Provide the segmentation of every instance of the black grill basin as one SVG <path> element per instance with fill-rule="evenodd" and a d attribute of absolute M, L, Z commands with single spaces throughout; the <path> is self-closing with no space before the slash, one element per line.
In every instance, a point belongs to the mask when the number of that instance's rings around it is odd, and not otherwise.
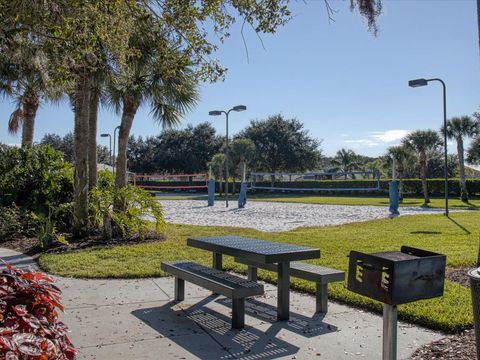
<path fill-rule="evenodd" d="M 402 304 L 419 300 L 443 296 L 444 286 L 446 259 L 445 255 L 406 246 L 402 246 L 400 251 L 391 251 L 368 254 L 355 251 L 350 251 L 347 288 L 353 292 L 357 293 L 390 305 Z"/>

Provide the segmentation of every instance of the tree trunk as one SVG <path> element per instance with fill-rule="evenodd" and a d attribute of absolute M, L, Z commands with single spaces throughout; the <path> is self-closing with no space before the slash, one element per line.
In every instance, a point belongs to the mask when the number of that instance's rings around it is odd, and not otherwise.
<path fill-rule="evenodd" d="M 428 193 L 427 176 L 427 159 L 425 154 L 421 154 L 420 157 L 420 167 L 421 171 L 422 187 L 424 195 L 424 206 L 428 204 L 430 201 Z"/>
<path fill-rule="evenodd" d="M 464 160 L 464 151 L 463 140 L 461 137 L 457 139 L 457 150 L 459 163 L 460 183 L 461 197 L 461 201 L 466 202 L 468 202 L 468 193 L 466 185 L 465 171 Z"/>
<path fill-rule="evenodd" d="M 23 118 L 22 135 L 22 148 L 32 148 L 33 144 L 33 140 L 36 114 L 39 106 L 39 99 L 37 93 L 30 88 L 27 88 L 24 93 L 22 99 L 22 106 L 24 114 Z"/>
<path fill-rule="evenodd" d="M 73 232 L 76 237 L 84 237 L 88 232 L 88 147 L 85 145 L 88 144 L 89 126 L 89 105 L 90 81 L 89 74 L 85 71 L 80 71 L 78 77 L 74 94 L 74 109 L 75 113 L 74 120 L 74 156 L 75 160 L 74 165 L 75 172 L 74 181 L 74 206 L 73 213 L 74 219 Z"/>
<path fill-rule="evenodd" d="M 97 120 L 99 99 L 99 95 L 96 90 L 92 90 L 90 94 L 89 115 L 89 129 L 88 148 L 89 170 L 89 189 L 94 189 L 97 185 L 97 124 Z"/>
<path fill-rule="evenodd" d="M 118 147 L 116 163 L 116 173 L 115 184 L 116 188 L 127 187 L 127 147 L 131 128 L 138 106 L 132 98 L 128 96 L 125 96 L 123 102 L 123 110 L 120 127 L 118 138 Z M 125 209 L 125 199 L 121 199 L 115 203 L 115 209 L 122 211 Z"/>

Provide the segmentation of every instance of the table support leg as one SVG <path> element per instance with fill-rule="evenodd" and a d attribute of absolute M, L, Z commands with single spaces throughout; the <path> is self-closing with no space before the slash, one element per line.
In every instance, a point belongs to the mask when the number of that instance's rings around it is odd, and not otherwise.
<path fill-rule="evenodd" d="M 185 297 L 185 282 L 184 280 L 177 277 L 175 277 L 174 290 L 175 301 L 183 301 Z"/>
<path fill-rule="evenodd" d="M 248 266 L 247 274 L 248 278 L 248 280 L 252 281 L 257 282 L 257 268 L 252 266 Z"/>
<path fill-rule="evenodd" d="M 215 253 L 214 251 L 213 256 L 213 260 L 212 264 L 214 269 L 222 271 L 223 267 L 222 262 L 222 254 L 220 253 Z"/>
<path fill-rule="evenodd" d="M 233 299 L 232 302 L 232 328 L 236 329 L 240 329 L 244 328 L 245 310 L 245 298 L 241 298 L 239 299 Z"/>
<path fill-rule="evenodd" d="M 278 272 L 277 270 L 278 278 L 278 283 L 277 290 L 278 294 L 277 315 L 277 320 L 289 320 L 289 308 L 290 286 L 290 266 L 289 262 L 279 262 L 278 265 Z"/>

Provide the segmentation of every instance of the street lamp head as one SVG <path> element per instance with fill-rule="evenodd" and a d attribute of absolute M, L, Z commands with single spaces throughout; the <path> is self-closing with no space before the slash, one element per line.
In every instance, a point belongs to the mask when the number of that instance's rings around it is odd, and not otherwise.
<path fill-rule="evenodd" d="M 109 137 L 110 135 L 111 134 L 104 133 L 99 136 L 101 137 Z"/>
<path fill-rule="evenodd" d="M 238 112 L 243 111 L 244 111 L 248 108 L 244 105 L 236 105 L 238 106 L 234 106 L 233 109 L 233 110 Z"/>
<path fill-rule="evenodd" d="M 418 87 L 425 86 L 429 83 L 428 82 L 426 79 L 420 78 L 421 79 L 410 80 L 408 83 L 410 87 Z"/>
<path fill-rule="evenodd" d="M 209 111 L 209 115 L 212 116 L 218 116 L 222 114 L 222 112 L 217 110 L 213 110 L 215 111 Z"/>

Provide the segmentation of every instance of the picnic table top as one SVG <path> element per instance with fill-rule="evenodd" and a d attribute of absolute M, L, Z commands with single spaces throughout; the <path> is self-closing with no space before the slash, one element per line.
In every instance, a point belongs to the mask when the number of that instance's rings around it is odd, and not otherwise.
<path fill-rule="evenodd" d="M 236 236 L 213 236 L 211 237 L 191 237 L 187 239 L 187 245 L 210 251 L 217 253 L 243 258 L 262 263 L 274 263 L 319 258 L 321 250 L 312 248 L 289 244 Z"/>

